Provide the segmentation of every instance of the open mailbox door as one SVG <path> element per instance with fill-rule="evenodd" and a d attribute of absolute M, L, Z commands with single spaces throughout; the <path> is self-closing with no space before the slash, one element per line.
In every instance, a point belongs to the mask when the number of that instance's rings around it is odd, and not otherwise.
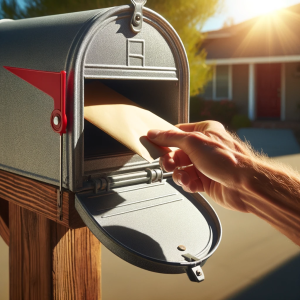
<path fill-rule="evenodd" d="M 189 194 L 184 192 L 170 180 L 165 179 L 160 182 L 148 184 L 141 184 L 117 188 L 112 190 L 98 193 L 84 192 L 76 194 L 75 206 L 83 220 L 93 233 L 105 246 L 119 257 L 132 264 L 147 270 L 163 273 L 176 274 L 186 272 L 191 281 L 199 282 L 205 279 L 201 267 L 217 248 L 221 238 L 221 227 L 220 222 L 214 210 L 200 194 Z"/>

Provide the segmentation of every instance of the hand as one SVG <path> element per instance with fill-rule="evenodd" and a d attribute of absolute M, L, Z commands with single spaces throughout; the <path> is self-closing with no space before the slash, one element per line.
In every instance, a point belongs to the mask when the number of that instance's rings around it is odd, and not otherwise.
<path fill-rule="evenodd" d="M 182 187 L 185 191 L 194 193 L 204 191 L 219 204 L 227 208 L 240 211 L 247 212 L 247 209 L 241 198 L 241 192 L 243 184 L 243 178 L 239 161 L 244 160 L 247 151 L 245 147 L 230 135 L 225 129 L 223 125 L 215 121 L 207 121 L 191 124 L 180 124 L 176 126 L 183 131 L 170 131 L 150 130 L 148 133 L 148 138 L 157 145 L 168 147 L 176 147 L 180 149 L 169 153 L 160 158 L 160 165 L 168 172 L 174 171 L 173 176 L 174 182 Z"/>
<path fill-rule="evenodd" d="M 192 124 L 181 124 L 176 126 L 181 130 L 168 131 L 150 130 L 147 135 L 151 141 L 161 146 L 176 147 L 180 149 L 162 156 L 160 163 L 166 171 L 174 171 L 173 176 L 175 183 L 179 184 L 186 192 L 200 192 L 204 191 L 219 204 L 227 208 L 244 212 L 250 212 L 264 220 L 286 236 L 300 246 L 300 174 L 284 165 L 275 162 L 251 150 L 251 148 L 227 132 L 220 123 L 213 121 L 208 121 Z"/>

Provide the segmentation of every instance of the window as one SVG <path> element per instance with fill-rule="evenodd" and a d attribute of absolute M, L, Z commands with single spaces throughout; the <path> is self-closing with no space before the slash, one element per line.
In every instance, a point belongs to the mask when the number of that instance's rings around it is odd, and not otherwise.
<path fill-rule="evenodd" d="M 204 90 L 203 97 L 206 99 L 213 99 L 213 80 L 210 81 L 205 85 Z"/>
<path fill-rule="evenodd" d="M 229 94 L 229 66 L 225 65 L 221 65 L 223 66 L 216 66 L 216 98 L 227 98 L 228 100 Z"/>
<path fill-rule="evenodd" d="M 232 79 L 231 74 L 232 66 L 230 65 L 219 65 L 214 67 L 213 75 L 213 79 L 205 85 L 203 96 L 205 99 L 209 99 L 218 100 L 227 99 L 231 100 L 232 98 Z"/>

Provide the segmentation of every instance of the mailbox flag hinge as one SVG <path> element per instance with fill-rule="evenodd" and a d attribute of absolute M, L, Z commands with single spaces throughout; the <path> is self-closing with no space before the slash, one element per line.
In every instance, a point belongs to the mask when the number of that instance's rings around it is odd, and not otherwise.
<path fill-rule="evenodd" d="M 4 66 L 4 68 L 27 82 L 39 89 L 53 98 L 54 102 L 54 109 L 52 112 L 50 120 L 51 126 L 53 130 L 61 135 L 66 132 L 67 123 L 66 110 L 66 71 L 56 72 L 52 72 L 20 68 Z"/>
<path fill-rule="evenodd" d="M 54 101 L 54 109 L 51 114 L 50 121 L 51 126 L 53 131 L 60 134 L 60 159 L 59 182 L 59 190 L 57 190 L 57 201 L 58 219 L 62 220 L 63 217 L 62 212 L 63 190 L 62 191 L 63 179 L 63 134 L 66 133 L 67 122 L 66 111 L 66 71 L 56 72 L 52 72 L 28 69 L 4 66 L 4 68 L 40 90 L 52 97 Z"/>

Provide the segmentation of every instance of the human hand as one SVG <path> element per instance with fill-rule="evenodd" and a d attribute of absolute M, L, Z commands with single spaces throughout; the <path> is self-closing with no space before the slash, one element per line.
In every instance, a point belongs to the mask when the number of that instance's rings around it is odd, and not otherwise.
<path fill-rule="evenodd" d="M 241 170 L 242 168 L 239 162 L 247 158 L 247 149 L 225 130 L 224 126 L 220 123 L 215 121 L 207 121 L 203 122 L 177 125 L 182 131 L 171 131 L 150 130 L 147 137 L 154 143 L 161 146 L 170 147 L 176 147 L 180 149 L 169 153 L 160 158 L 160 165 L 168 172 L 174 171 L 173 176 L 174 182 L 182 187 L 185 191 L 194 193 L 204 191 L 219 204 L 227 208 L 240 211 L 247 212 L 246 206 L 241 198 L 241 191 L 243 188 L 243 178 Z"/>
<path fill-rule="evenodd" d="M 198 123 L 176 125 L 181 131 L 169 131 L 149 130 L 148 137 L 151 141 L 161 146 L 176 147 L 180 149 L 162 156 L 160 163 L 166 171 L 174 171 L 173 180 L 187 192 L 200 192 L 204 191 L 219 204 L 230 209 L 252 213 L 267 222 L 290 239 L 300 246 L 300 174 L 288 167 L 277 163 L 258 153 L 226 131 L 220 123 L 213 121 L 207 121 Z"/>

